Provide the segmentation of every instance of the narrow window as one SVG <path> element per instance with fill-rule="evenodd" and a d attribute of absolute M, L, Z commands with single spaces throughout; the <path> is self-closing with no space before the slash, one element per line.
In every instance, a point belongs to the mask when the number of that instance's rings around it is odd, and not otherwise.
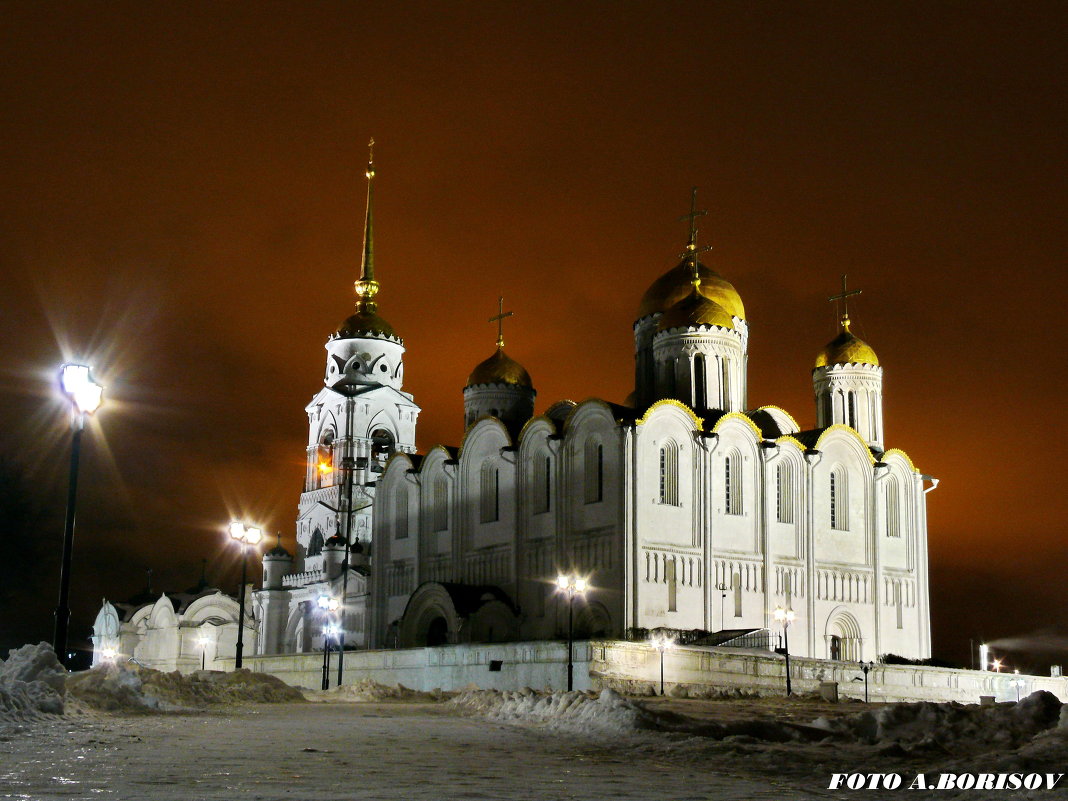
<path fill-rule="evenodd" d="M 668 505 L 679 506 L 678 493 L 678 447 L 674 442 L 669 442 L 660 448 L 660 503 Z"/>
<path fill-rule="evenodd" d="M 726 455 L 724 462 L 724 513 L 731 515 L 740 515 L 742 511 L 740 456 L 736 451 Z"/>
<path fill-rule="evenodd" d="M 550 510 L 551 498 L 551 456 L 545 455 L 536 462 L 534 481 L 534 513 L 545 513 Z"/>
<path fill-rule="evenodd" d="M 735 572 L 732 577 L 732 587 L 734 595 L 734 616 L 738 618 L 742 617 L 742 592 L 741 575 L 739 572 Z"/>
<path fill-rule="evenodd" d="M 406 492 L 399 492 L 396 498 L 395 529 L 395 539 L 403 539 L 408 537 L 408 504 Z"/>
<path fill-rule="evenodd" d="M 707 403 L 706 382 L 706 366 L 704 354 L 697 354 L 694 358 L 694 403 L 697 408 L 705 408 Z"/>
<path fill-rule="evenodd" d="M 855 392 L 850 391 L 848 394 L 848 411 L 849 427 L 856 429 L 857 427 L 857 400 Z"/>
<path fill-rule="evenodd" d="M 443 531 L 447 530 L 449 517 L 448 510 L 448 489 L 447 480 L 443 477 L 439 477 L 434 484 L 434 495 L 433 500 L 434 504 L 433 517 L 435 531 Z"/>
<path fill-rule="evenodd" d="M 900 505 L 898 487 L 896 478 L 891 477 L 887 480 L 886 501 L 886 529 L 888 537 L 900 537 L 901 533 L 900 526 Z"/>
<path fill-rule="evenodd" d="M 784 576 L 786 608 L 791 610 L 792 606 L 792 574 L 788 571 Z"/>
<path fill-rule="evenodd" d="M 841 468 L 835 468 L 830 475 L 830 520 L 831 528 L 835 530 L 848 530 L 848 499 L 847 484 L 844 472 Z"/>
<path fill-rule="evenodd" d="M 723 357 L 722 364 L 721 395 L 721 408 L 727 411 L 730 407 L 730 366 L 729 359 Z"/>
<path fill-rule="evenodd" d="M 793 497 L 790 465 L 783 463 L 778 465 L 776 472 L 776 499 L 777 521 L 784 523 L 793 523 Z"/>
<path fill-rule="evenodd" d="M 901 587 L 900 583 L 895 583 L 896 622 L 898 630 L 903 628 L 903 608 Z"/>
<path fill-rule="evenodd" d="M 591 503 L 600 502 L 603 498 L 603 445 L 594 440 L 588 440 L 585 446 L 584 453 L 584 471 L 585 503 Z"/>
<path fill-rule="evenodd" d="M 480 512 L 481 510 L 480 522 L 485 523 L 494 522 L 499 519 L 499 469 L 492 461 L 488 461 L 483 464 L 481 475 Z"/>
<path fill-rule="evenodd" d="M 668 611 L 672 612 L 677 611 L 677 591 L 676 568 L 676 560 L 673 558 L 666 563 L 666 573 L 668 593 Z"/>

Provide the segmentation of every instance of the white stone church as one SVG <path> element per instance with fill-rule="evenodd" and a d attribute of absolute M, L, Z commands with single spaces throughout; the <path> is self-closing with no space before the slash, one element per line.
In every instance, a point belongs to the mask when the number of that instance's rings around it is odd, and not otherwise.
<path fill-rule="evenodd" d="M 296 523 L 297 553 L 277 547 L 264 554 L 264 587 L 254 594 L 257 654 L 319 651 L 327 623 L 340 623 L 346 647 L 369 648 L 561 638 L 567 630 L 567 600 L 554 586 L 558 573 L 584 577 L 590 588 L 574 602 L 576 636 L 621 637 L 637 628 L 720 631 L 779 629 L 772 615 L 779 606 L 794 611 L 789 644 L 794 654 L 842 660 L 875 659 L 886 652 L 919 659 L 931 655 L 925 495 L 938 483 L 916 469 L 905 452 L 884 447 L 882 368 L 873 349 L 850 332 L 849 314 L 843 314 L 840 334 L 818 352 L 812 373 L 816 426 L 803 429 L 788 412 L 774 406 L 747 408 L 748 322 L 740 295 L 726 279 L 700 262 L 692 210 L 689 246 L 678 265 L 654 280 L 638 302 L 635 335 L 635 390 L 623 405 L 600 399 L 556 402 L 535 417 L 533 380 L 505 351 L 500 335 L 496 350 L 471 373 L 464 391 L 466 433 L 457 447 L 441 445 L 417 455 L 414 439 L 420 408 L 404 390 L 403 340 L 378 312 L 373 243 L 374 168 L 369 164 L 363 271 L 356 285 L 356 310 L 328 340 L 325 385 L 308 404 L 307 470 Z M 338 621 L 316 603 L 324 595 L 343 599 Z"/>

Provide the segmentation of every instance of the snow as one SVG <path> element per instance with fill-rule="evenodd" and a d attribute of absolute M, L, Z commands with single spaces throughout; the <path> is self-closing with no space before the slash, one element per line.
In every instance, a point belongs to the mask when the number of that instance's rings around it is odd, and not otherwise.
<path fill-rule="evenodd" d="M 427 702 L 442 700 L 453 694 L 444 692 L 439 689 L 428 692 L 417 691 L 400 684 L 392 686 L 379 683 L 371 679 L 362 679 L 354 683 L 332 688 L 326 691 L 318 690 L 304 690 L 303 694 L 307 700 L 317 703 L 360 703 L 390 701 Z"/>
<path fill-rule="evenodd" d="M 64 711 L 64 681 L 66 672 L 47 643 L 36 644 L 10 650 L 8 660 L 0 660 L 0 727 L 28 722 L 50 715 L 61 715 Z"/>
<path fill-rule="evenodd" d="M 608 688 L 597 693 L 580 691 L 543 693 L 525 688 L 516 692 L 489 690 L 470 690 L 462 692 L 448 703 L 469 714 L 477 714 L 497 721 L 541 723 L 575 732 L 624 734 L 642 730 L 661 728 L 658 720 L 639 706 Z"/>

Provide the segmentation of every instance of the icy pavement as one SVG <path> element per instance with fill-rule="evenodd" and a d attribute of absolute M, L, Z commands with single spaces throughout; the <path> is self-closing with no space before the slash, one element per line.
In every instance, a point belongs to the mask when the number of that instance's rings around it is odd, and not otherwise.
<path fill-rule="evenodd" d="M 304 704 L 262 705 L 221 713 L 78 717 L 35 722 L 0 737 L 0 798 L 35 799 L 90 798 L 199 801 L 242 799 L 368 799 L 539 799 L 670 799 L 674 801 L 781 801 L 845 795 L 809 791 L 778 782 L 773 774 L 758 780 L 723 775 L 714 763 L 679 765 L 654 752 L 639 752 L 562 733 L 460 717 L 442 704 L 393 702 L 386 704 Z"/>

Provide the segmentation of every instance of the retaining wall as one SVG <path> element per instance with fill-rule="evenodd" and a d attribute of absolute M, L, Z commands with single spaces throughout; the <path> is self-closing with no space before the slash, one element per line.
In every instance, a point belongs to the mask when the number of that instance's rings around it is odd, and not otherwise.
<path fill-rule="evenodd" d="M 470 685 L 490 689 L 512 690 L 526 687 L 557 690 L 566 688 L 566 644 L 557 642 L 539 641 L 496 644 L 471 644 L 395 650 L 350 651 L 345 654 L 344 684 L 368 678 L 387 685 L 401 684 L 417 690 L 458 690 Z M 976 704 L 981 696 L 994 696 L 998 701 L 1015 700 L 1037 690 L 1048 690 L 1063 701 L 1068 700 L 1068 679 L 905 665 L 876 665 L 868 675 L 868 690 L 871 701 L 954 701 Z M 786 669 L 784 656 L 760 650 L 684 646 L 664 653 L 665 686 L 669 692 L 704 695 L 733 691 L 772 695 L 784 693 Z M 574 659 L 574 688 L 593 689 L 606 686 L 644 695 L 660 690 L 660 653 L 648 644 L 613 641 L 575 642 Z M 840 697 L 864 698 L 863 671 L 854 663 L 791 657 L 791 680 L 794 693 L 817 692 L 821 682 L 837 682 Z M 254 656 L 244 659 L 246 668 L 275 675 L 293 685 L 314 688 L 321 686 L 322 653 Z M 337 654 L 331 656 L 330 685 L 336 684 Z M 225 669 L 232 669 L 233 660 L 216 660 Z"/>

